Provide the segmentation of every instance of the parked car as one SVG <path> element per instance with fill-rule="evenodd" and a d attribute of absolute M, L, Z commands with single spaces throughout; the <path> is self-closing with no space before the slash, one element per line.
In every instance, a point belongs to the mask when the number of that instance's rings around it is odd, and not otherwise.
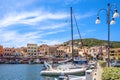
<path fill-rule="evenodd" d="M 116 67 L 120 67 L 120 60 L 118 60 L 114 61 L 111 65 L 111 66 Z"/>

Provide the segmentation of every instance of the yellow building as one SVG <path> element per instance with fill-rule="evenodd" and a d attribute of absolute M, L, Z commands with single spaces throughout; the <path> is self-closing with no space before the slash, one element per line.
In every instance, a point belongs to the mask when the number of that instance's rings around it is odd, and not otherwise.
<path fill-rule="evenodd" d="M 21 47 L 20 49 L 21 53 L 24 57 L 27 57 L 27 47 Z"/>
<path fill-rule="evenodd" d="M 114 59 L 120 59 L 120 48 L 111 48 L 110 51 L 110 59 L 116 58 Z"/>

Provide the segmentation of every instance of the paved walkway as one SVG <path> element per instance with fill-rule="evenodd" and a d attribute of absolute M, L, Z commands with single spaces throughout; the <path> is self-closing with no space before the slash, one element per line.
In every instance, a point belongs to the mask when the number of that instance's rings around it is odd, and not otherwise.
<path fill-rule="evenodd" d="M 102 70 L 100 66 L 99 65 L 98 63 L 97 65 L 97 70 L 96 68 L 93 72 L 93 80 L 102 80 Z"/>

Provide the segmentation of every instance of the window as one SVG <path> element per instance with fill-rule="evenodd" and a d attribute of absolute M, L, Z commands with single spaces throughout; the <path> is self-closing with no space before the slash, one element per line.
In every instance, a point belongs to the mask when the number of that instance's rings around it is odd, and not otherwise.
<path fill-rule="evenodd" d="M 27 51 L 30 52 L 30 50 Z"/>
<path fill-rule="evenodd" d="M 114 54 L 109 54 L 112 56 L 114 56 Z"/>
<path fill-rule="evenodd" d="M 114 51 L 109 51 L 112 53 L 116 52 L 113 50 Z"/>
<path fill-rule="evenodd" d="M 117 51 L 120 52 L 120 50 Z"/>

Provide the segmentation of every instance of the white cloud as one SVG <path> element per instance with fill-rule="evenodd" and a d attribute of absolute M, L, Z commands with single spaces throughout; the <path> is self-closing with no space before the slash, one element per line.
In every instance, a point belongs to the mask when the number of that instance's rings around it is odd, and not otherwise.
<path fill-rule="evenodd" d="M 65 19 L 69 17 L 69 14 L 63 12 L 59 13 L 55 12 L 57 13 L 48 12 L 44 11 L 40 10 L 42 11 L 38 11 L 26 12 L 16 13 L 18 12 L 6 14 L 1 20 L 0 18 L 0 27 L 7 27 L 11 25 L 18 24 L 22 24 L 33 25 L 38 24 L 38 23 L 47 21 L 52 20 L 60 20 Z M 77 15 L 77 19 L 82 19 L 87 18 L 94 15 L 92 12 L 88 12 L 90 13 L 80 14 L 82 15 Z M 61 24 L 64 25 L 66 24 Z"/>
<path fill-rule="evenodd" d="M 8 0 L 6 5 L 5 2 L 6 1 L 2 0 L 4 3 L 1 7 L 0 5 L 0 10 L 2 9 L 6 11 L 5 13 L 0 13 L 5 16 L 1 16 L 0 19 L 0 35 L 1 33 L 0 38 L 1 38 L 0 43 L 5 46 L 13 46 L 15 47 L 24 46 L 28 43 L 40 43 L 40 41 L 45 42 L 47 44 L 51 45 L 61 43 L 65 41 L 66 39 L 67 38 L 60 40 L 61 39 L 57 39 L 47 40 L 43 38 L 46 37 L 49 35 L 52 36 L 50 35 L 54 36 L 54 34 L 59 34 L 57 33 L 65 32 L 66 30 L 66 26 L 70 25 L 67 23 L 62 23 L 61 20 L 65 20 L 70 18 L 69 15 L 70 15 L 69 12 L 57 12 L 44 9 L 38 9 L 39 7 L 34 10 L 35 9 L 28 10 L 23 7 L 29 6 L 30 8 L 30 4 L 31 4 L 36 0 L 31 0 L 19 1 L 13 2 L 16 0 L 12 0 L 12 2 Z M 16 24 L 27 25 L 29 29 L 30 28 L 35 29 L 34 31 L 26 31 L 22 33 L 18 32 L 15 28 L 17 27 Z M 77 14 L 77 18 L 82 19 L 89 17 L 93 15 L 92 13 L 87 13 L 85 14 L 80 14 L 82 15 Z M 70 1 L 67 0 L 69 4 L 69 2 L 74 2 L 74 0 L 70 0 Z M 76 0 L 74 4 L 79 1 L 80 0 Z M 47 21 L 51 23 L 47 24 L 45 24 Z M 8 30 L 11 29 L 11 28 L 12 25 L 12 30 Z M 43 23 L 45 23 L 44 24 L 40 24 Z M 67 3 L 66 0 L 65 2 Z M 10 4 L 8 3 L 11 2 Z M 3 10 L 2 12 L 4 12 Z M 14 6 L 11 6 L 12 5 Z"/>
<path fill-rule="evenodd" d="M 54 39 L 50 40 L 42 40 L 43 43 L 40 44 L 46 44 L 51 45 L 60 44 L 66 41 L 64 40 L 66 39 Z"/>
<path fill-rule="evenodd" d="M 43 32 L 39 31 L 26 33 L 22 34 L 17 33 L 19 32 L 13 31 L 5 30 L 7 31 L 0 31 L 0 34 L 3 34 L 1 35 L 0 36 L 1 37 L 0 44 L 1 42 L 3 46 L 7 46 L 16 47 L 24 46 L 28 43 L 40 43 L 41 40 L 42 42 L 42 38 L 48 35 L 52 35 L 55 34 L 66 31 L 64 30 L 60 30 L 48 32 Z M 50 44 L 54 43 L 50 41 L 49 41 Z M 56 41 L 55 41 L 56 43 L 58 42 Z M 46 41 L 48 42 L 47 39 Z"/>
<path fill-rule="evenodd" d="M 96 15 L 96 13 L 91 11 L 88 11 L 90 12 L 79 14 L 75 14 L 76 19 L 81 19 L 81 20 L 92 16 Z"/>
<path fill-rule="evenodd" d="M 30 25 L 37 24 L 39 22 L 50 20 L 55 20 L 67 18 L 69 16 L 65 13 L 53 13 L 41 11 L 39 12 L 40 11 L 35 11 L 33 12 L 24 12 L 17 14 L 19 13 L 12 13 L 6 16 L 2 19 L 0 21 L 0 27 L 5 27 L 15 24 L 20 24 L 18 23 L 22 24 L 26 24 Z"/>
<path fill-rule="evenodd" d="M 28 43 L 39 43 L 43 37 L 44 35 L 44 37 L 50 35 L 56 34 L 61 32 L 65 32 L 66 31 L 62 29 L 64 28 L 65 30 L 65 27 L 69 24 L 65 23 L 55 23 L 54 21 L 52 22 L 50 23 L 52 24 L 41 25 L 39 28 L 40 31 L 31 32 L 23 33 L 22 34 L 17 32 L 18 31 L 12 30 L 14 31 L 10 31 L 9 29 L 5 31 L 3 30 L 0 31 L 0 34 L 3 34 L 1 35 L 0 36 L 2 39 L 2 41 L 0 41 L 3 45 L 7 45 L 7 46 L 15 44 L 13 45 L 16 46 L 21 46 L 25 45 L 24 46 Z M 42 13 L 42 12 L 35 11 L 33 12 L 22 12 L 18 14 L 19 13 L 14 13 L 14 14 L 12 13 L 6 16 L 2 19 L 0 21 L 0 25 L 1 29 L 6 29 L 4 28 L 11 26 L 9 25 L 18 24 L 22 24 L 35 25 L 43 21 L 50 20 L 48 19 L 57 20 L 67 18 L 68 18 L 68 15 L 65 13 L 54 13 L 46 12 Z M 51 43 L 51 40 L 46 43 L 51 44 L 55 43 L 56 44 L 61 42 L 63 41 L 59 41 L 59 39 L 55 41 L 53 39 Z M 55 31 L 50 31 L 44 32 L 47 30 L 52 30 L 50 29 L 55 29 Z M 83 18 L 90 17 L 85 15 L 82 15 L 85 16 L 81 18 Z M 84 34 L 85 35 L 88 33 Z M 90 32 L 89 30 L 88 32 Z M 56 24 L 53 24 L 54 23 Z"/>
<path fill-rule="evenodd" d="M 68 5 L 80 3 L 82 0 L 65 0 L 65 4 Z"/>
<path fill-rule="evenodd" d="M 51 30 L 49 29 L 55 29 L 62 28 L 68 25 L 66 24 L 68 23 L 58 23 L 60 24 L 53 23 L 55 24 L 46 25 L 48 26 L 43 26 L 38 29 L 43 30 L 49 30 L 47 29 Z"/>
<path fill-rule="evenodd" d="M 66 30 L 57 30 L 59 31 L 54 31 L 45 33 L 44 35 L 56 34 L 57 33 L 64 32 Z"/>
<path fill-rule="evenodd" d="M 8 11 L 15 10 L 18 9 L 16 10 L 21 9 L 22 9 L 28 6 L 29 5 L 34 3 L 36 1 L 34 0 L 0 0 L 0 9 L 3 10 Z"/>

